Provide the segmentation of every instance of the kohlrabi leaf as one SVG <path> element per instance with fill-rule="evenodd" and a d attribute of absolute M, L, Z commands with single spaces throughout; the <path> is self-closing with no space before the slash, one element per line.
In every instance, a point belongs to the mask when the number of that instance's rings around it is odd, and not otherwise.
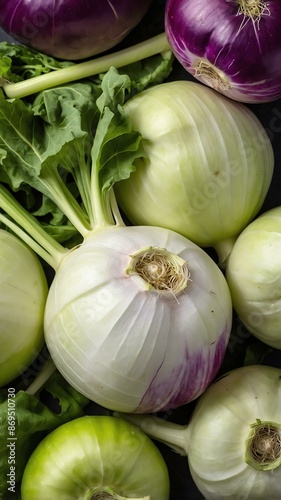
<path fill-rule="evenodd" d="M 141 147 L 141 135 L 137 132 L 133 132 L 130 128 L 125 114 L 120 109 L 119 113 L 113 113 L 106 107 L 97 132 L 92 152 L 92 159 L 96 169 L 99 171 L 99 184 L 102 191 L 107 190 L 117 181 L 127 178 L 135 168 L 133 164 L 134 159 L 143 155 Z"/>
<path fill-rule="evenodd" d="M 80 146 L 71 146 L 71 151 L 75 152 L 76 156 L 74 161 L 73 154 L 69 153 L 70 163 L 64 162 L 64 168 L 70 171 L 75 168 L 71 162 L 78 161 L 85 146 L 85 138 L 89 132 L 94 131 L 97 120 L 97 113 L 96 100 L 100 92 L 95 85 L 75 84 L 71 87 L 55 89 L 45 92 L 37 98 L 33 104 L 33 108 L 20 99 L 6 100 L 2 92 L 0 96 L 0 139 L 1 163 L 4 171 L 10 177 L 10 185 L 16 190 L 22 183 L 26 183 L 47 194 L 48 193 L 40 181 L 40 176 L 46 163 L 50 166 L 50 159 L 57 166 L 63 156 L 58 156 L 64 146 L 75 141 L 81 141 Z"/>
<path fill-rule="evenodd" d="M 131 89 L 131 80 L 127 74 L 120 74 L 116 68 L 111 67 L 108 72 L 104 75 L 101 86 L 102 92 L 96 101 L 98 109 L 99 109 L 101 116 L 107 106 L 112 112 L 118 111 L 119 106 L 123 105 L 126 99 L 130 95 Z"/>
<path fill-rule="evenodd" d="M 99 116 L 96 101 L 101 93 L 101 86 L 89 81 L 83 81 L 46 90 L 38 95 L 33 102 L 32 107 L 35 116 L 38 115 L 47 123 L 56 129 L 60 129 L 62 133 L 71 125 L 71 129 L 82 131 L 93 131 L 97 123 Z"/>
<path fill-rule="evenodd" d="M 72 86 L 68 91 L 62 88 L 62 93 L 56 95 L 57 100 L 51 99 L 50 106 L 53 110 L 49 114 L 45 111 L 49 106 L 42 107 L 38 104 L 33 109 L 20 100 L 6 101 L 3 95 L 0 105 L 0 147 L 6 153 L 1 155 L 2 174 L 1 178 L 5 183 L 4 175 L 9 177 L 9 183 L 13 190 L 19 189 L 22 184 L 27 184 L 53 200 L 64 212 L 67 217 L 73 208 L 76 218 L 86 223 L 86 215 L 75 200 L 58 170 L 62 166 L 77 178 L 78 188 L 82 191 L 87 180 L 85 169 L 86 146 L 89 135 L 89 129 L 93 124 L 93 120 L 96 98 L 95 93 L 88 92 L 88 86 L 77 84 L 73 90 Z M 92 120 L 85 127 L 86 131 L 81 128 L 82 117 L 85 109 Z M 62 207 L 68 207 L 66 213 Z M 89 150 L 91 146 L 91 141 L 89 141 Z M 79 180 L 83 178 L 84 183 Z"/>
<path fill-rule="evenodd" d="M 39 395 L 31 395 L 22 390 L 18 391 L 13 399 L 9 398 L 14 403 L 8 403 L 8 391 L 3 389 L 0 392 L 0 413 L 1 417 L 0 438 L 0 500 L 7 500 L 9 492 L 8 488 L 7 477 L 13 464 L 14 451 L 16 456 L 15 467 L 16 484 L 15 491 L 19 491 L 19 484 L 25 466 L 29 457 L 36 446 L 47 433 L 64 423 L 80 416 L 84 415 L 84 408 L 87 404 L 88 400 L 69 385 L 58 372 L 55 372 Z M 14 410 L 15 421 L 11 420 L 11 416 L 12 406 Z M 10 498 L 17 498 L 15 492 Z"/>
<path fill-rule="evenodd" d="M 44 222 L 47 220 L 53 226 L 58 226 L 66 224 L 67 220 L 65 216 L 52 200 L 43 195 L 41 204 L 36 210 L 32 212 L 32 216 L 33 215 Z"/>
<path fill-rule="evenodd" d="M 41 206 L 35 211 L 31 214 L 36 217 L 42 225 L 45 231 L 57 241 L 63 244 L 68 247 L 73 246 L 73 240 L 76 245 L 80 240 L 79 234 L 75 228 L 68 220 L 63 213 L 57 206 L 54 202 L 45 196 L 43 196 Z"/>
<path fill-rule="evenodd" d="M 130 90 L 130 80 L 127 75 L 119 75 L 115 68 L 111 68 L 105 76 L 102 83 L 102 87 L 103 93 L 97 101 L 101 114 L 94 141 L 92 152 L 93 171 L 99 172 L 99 184 L 101 191 L 108 190 L 116 182 L 129 176 L 131 171 L 135 169 L 133 165 L 134 159 L 143 155 L 141 144 L 141 134 L 133 131 L 128 117 L 123 109 L 123 105 Z"/>
<path fill-rule="evenodd" d="M 45 147 L 43 141 L 42 128 L 38 120 L 35 120 L 32 111 L 20 100 L 16 100 L 9 101 L 5 99 L 2 91 L 0 91 L 0 149 L 1 181 L 4 173 L 10 178 L 10 184 L 13 188 L 17 189 L 24 180 L 27 184 L 35 176 L 39 175 Z"/>
<path fill-rule="evenodd" d="M 12 82 L 16 82 L 50 72 L 52 70 L 59 69 L 73 65 L 74 63 L 70 61 L 59 61 L 47 55 L 18 44 L 12 44 L 4 41 L 0 43 L 0 76 Z"/>
<path fill-rule="evenodd" d="M 95 226 L 101 224 L 114 222 L 112 202 L 114 197 L 111 189 L 115 182 L 128 177 L 134 168 L 133 164 L 134 159 L 142 155 L 141 138 L 141 134 L 133 131 L 129 120 L 124 110 L 123 106 L 128 92 L 130 92 L 130 79 L 125 75 L 120 75 L 115 68 L 111 67 L 103 79 L 102 84 L 103 92 L 97 101 L 100 112 L 100 117 L 93 143 L 91 154 L 92 165 L 91 172 L 91 189 L 92 217 Z"/>
<path fill-rule="evenodd" d="M 122 74 L 123 72 L 129 76 L 131 80 L 132 91 L 135 93 L 143 90 L 149 86 L 159 84 L 166 80 L 173 68 L 174 57 L 171 51 L 168 51 L 161 54 L 139 61 L 124 68 L 120 68 L 119 73 Z"/>
<path fill-rule="evenodd" d="M 62 86 L 42 92 L 35 100 L 33 104 L 33 108 L 35 116 L 39 116 L 43 120 L 45 132 L 54 148 L 55 152 L 47 150 L 48 156 L 45 162 L 50 164 L 54 153 L 54 159 L 60 167 L 71 174 L 77 186 L 77 188 L 87 213 L 89 209 L 89 202 L 90 194 L 89 190 L 90 166 L 90 153 L 93 139 L 100 114 L 96 102 L 101 93 L 101 86 L 88 82 L 82 82 L 67 86 Z M 42 167 L 44 170 L 44 162 Z"/>

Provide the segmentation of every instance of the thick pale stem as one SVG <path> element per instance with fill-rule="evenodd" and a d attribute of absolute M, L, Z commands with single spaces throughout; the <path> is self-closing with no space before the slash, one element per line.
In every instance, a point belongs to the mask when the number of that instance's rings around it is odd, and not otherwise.
<path fill-rule="evenodd" d="M 251 426 L 251 430 L 247 442 L 247 447 L 246 451 L 245 462 L 255 469 L 260 471 L 273 470 L 281 465 L 281 425 L 271 422 L 263 422 L 258 420 Z"/>
<path fill-rule="evenodd" d="M 54 71 L 16 83 L 6 83 L 2 84 L 3 89 L 7 97 L 12 98 L 21 98 L 43 90 L 73 81 L 78 80 L 106 72 L 112 66 L 119 68 L 160 53 L 171 50 L 165 34 L 165 32 L 150 39 L 120 51 L 87 61 Z"/>
<path fill-rule="evenodd" d="M 85 238 L 91 229 L 85 213 L 75 198 L 73 197 L 61 178 L 57 170 L 53 167 L 48 168 L 46 166 L 44 172 L 40 176 L 39 180 L 44 188 L 41 192 L 46 192 L 50 198 L 54 201 L 81 235 Z"/>
<path fill-rule="evenodd" d="M 168 421 L 161 418 L 148 415 L 140 415 L 126 414 L 114 412 L 115 416 L 128 421 L 139 427 L 142 431 L 152 438 L 157 440 L 168 446 L 173 450 L 183 456 L 187 455 L 188 450 L 189 430 L 189 425 L 185 426 Z"/>
<path fill-rule="evenodd" d="M 112 188 L 111 189 L 109 193 L 109 202 L 111 211 L 116 225 L 123 227 L 125 226 L 125 224 L 122 217 L 120 212 L 119 207 L 116 200 L 115 194 Z"/>
<path fill-rule="evenodd" d="M 34 380 L 25 391 L 26 393 L 34 395 L 41 390 L 46 383 L 55 372 L 56 368 L 51 358 L 49 358 L 42 369 Z"/>
<path fill-rule="evenodd" d="M 16 235 L 25 243 L 39 256 L 50 266 L 54 269 L 56 269 L 58 265 L 61 260 L 61 256 L 57 259 L 47 251 L 43 248 L 32 238 L 26 233 L 16 224 L 3 214 L 0 214 L 0 221 Z"/>
<path fill-rule="evenodd" d="M 53 238 L 47 234 L 47 233 L 34 217 L 26 211 L 4 186 L 0 185 L 0 206 L 16 223 L 9 221 L 5 215 L 1 214 L 0 218 L 4 224 L 12 230 L 52 267 L 56 269 L 63 257 L 68 251 Z"/>
<path fill-rule="evenodd" d="M 96 158 L 92 157 L 92 162 L 91 187 L 91 200 L 92 204 L 91 209 L 91 217 L 94 222 L 94 227 L 95 229 L 113 225 L 115 224 L 112 213 L 110 207 L 108 192 L 101 189 L 99 175 L 99 170 L 96 166 Z"/>

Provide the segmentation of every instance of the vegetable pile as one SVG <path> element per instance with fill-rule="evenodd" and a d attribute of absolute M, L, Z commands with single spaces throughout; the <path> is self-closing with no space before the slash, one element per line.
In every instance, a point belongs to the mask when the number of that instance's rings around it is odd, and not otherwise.
<path fill-rule="evenodd" d="M 34 46 L 0 41 L 0 322 L 0 413 L 0 499 L 33 500 L 53 499 L 164 500 L 187 497 L 180 484 L 175 483 L 177 459 L 187 456 L 190 481 L 206 500 L 279 499 L 281 466 L 280 355 L 280 323 L 279 258 L 280 222 L 279 189 L 274 200 L 270 199 L 278 170 L 278 103 L 273 108 L 243 104 L 257 99 L 254 81 L 229 94 L 200 82 L 184 71 L 167 31 L 190 3 L 167 1 L 141 4 L 137 28 L 125 3 L 119 2 L 130 18 L 134 47 L 127 36 L 127 47 L 89 60 L 75 62 L 76 56 L 51 51 L 51 44 L 43 36 L 44 46 L 37 46 L 44 31 L 33 40 Z M 18 4 L 0 6 L 0 25 L 10 20 L 24 28 L 16 14 L 5 17 L 4 9 L 15 9 Z M 276 89 L 280 74 L 276 71 L 265 76 L 272 101 L 280 94 L 270 92 L 270 81 Z M 161 20 L 154 32 L 147 31 L 147 18 Z M 74 15 L 74 0 L 57 4 Z M 65 19 L 59 10 L 47 14 L 48 20 Z M 103 25 L 112 47 L 119 42 Z M 107 4 L 119 20 L 123 19 L 112 2 Z M 72 26 L 80 30 L 85 10 Z M 87 56 L 101 52 L 98 41 Z M 179 453 L 171 460 L 166 445 Z M 239 92 L 246 88 L 254 92 L 246 98 Z M 178 41 L 184 32 L 174 26 Z M 69 48 L 63 43 L 55 43 L 54 48 Z M 196 37 L 192 34 L 193 50 L 196 54 Z M 277 61 L 280 51 L 275 43 Z M 230 46 L 228 56 L 236 51 Z M 98 9 L 93 12 L 101 19 Z"/>

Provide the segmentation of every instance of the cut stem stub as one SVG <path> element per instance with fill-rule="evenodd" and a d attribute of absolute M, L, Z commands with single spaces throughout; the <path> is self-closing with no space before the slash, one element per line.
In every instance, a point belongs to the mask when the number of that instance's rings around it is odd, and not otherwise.
<path fill-rule="evenodd" d="M 206 59 L 202 58 L 196 58 L 192 64 L 192 71 L 195 77 L 202 80 L 202 82 L 220 92 L 224 92 L 228 90 L 231 86 L 230 80 L 227 77 L 221 70 L 212 64 Z"/>
<path fill-rule="evenodd" d="M 187 262 L 177 255 L 170 252 L 165 249 L 154 247 L 148 247 L 137 252 L 131 256 L 131 260 L 126 272 L 128 275 L 136 277 L 140 284 L 147 290 L 157 291 L 161 295 L 175 297 L 187 287 L 188 281 L 190 281 L 190 276 Z"/>
<path fill-rule="evenodd" d="M 255 424 L 252 425 L 249 437 L 247 441 L 246 461 L 249 465 L 258 470 L 272 470 L 281 465 L 281 426 L 278 424 L 270 422 L 264 422 L 257 420 Z"/>

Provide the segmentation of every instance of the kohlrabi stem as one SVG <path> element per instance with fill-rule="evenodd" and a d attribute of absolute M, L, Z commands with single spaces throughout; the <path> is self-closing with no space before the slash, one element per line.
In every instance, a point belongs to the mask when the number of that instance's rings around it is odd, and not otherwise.
<path fill-rule="evenodd" d="M 43 75 L 38 76 L 16 83 L 3 83 L 2 87 L 5 93 L 8 98 L 21 98 L 38 92 L 50 88 L 73 81 L 78 80 L 106 72 L 112 66 L 118 68 L 126 66 L 130 64 L 154 55 L 168 51 L 170 47 L 164 32 L 143 42 L 117 52 L 79 63 L 67 67 L 62 69 L 55 70 Z"/>
<path fill-rule="evenodd" d="M 55 270 L 65 254 L 69 251 L 65 248 L 46 232 L 37 220 L 26 210 L 22 206 L 4 186 L 0 184 L 0 207 L 8 216 L 12 218 L 12 222 L 5 214 L 0 214 L 0 220 L 24 241 Z"/>
<path fill-rule="evenodd" d="M 51 358 L 49 358 L 39 373 L 33 381 L 25 391 L 26 393 L 34 395 L 41 390 L 46 383 L 55 372 L 56 371 L 56 367 L 53 362 Z"/>
<path fill-rule="evenodd" d="M 91 159 L 92 163 L 91 172 L 91 218 L 94 222 L 93 228 L 96 229 L 110 225 L 115 225 L 115 223 L 111 209 L 110 202 L 110 189 L 103 190 L 100 184 L 100 173 L 98 165 L 98 160 L 97 156 L 100 150 L 100 145 L 103 139 L 103 127 L 106 128 L 111 119 L 109 112 L 106 116 L 102 116 L 97 127 L 94 143 L 95 147 L 92 148 Z"/>
<path fill-rule="evenodd" d="M 116 198 L 113 188 L 112 188 L 109 193 L 109 198 L 111 210 L 116 225 L 125 227 L 123 226 L 127 225 L 124 222 L 119 209 Z"/>
<path fill-rule="evenodd" d="M 189 427 L 188 425 L 185 426 L 167 421 L 159 417 L 155 417 L 150 415 L 134 415 L 115 412 L 114 414 L 116 417 L 120 417 L 138 426 L 142 431 L 153 439 L 155 439 L 163 443 L 168 446 L 173 450 L 183 456 L 186 456 L 188 451 Z"/>
<path fill-rule="evenodd" d="M 110 215 L 108 203 L 109 202 L 108 198 L 109 196 L 107 191 L 103 192 L 100 186 L 99 177 L 99 172 L 97 168 L 93 168 L 91 178 L 91 201 L 92 199 L 91 217 L 94 222 L 94 229 L 102 228 L 102 227 L 110 225 L 114 225 L 114 221 L 111 213 Z"/>
<path fill-rule="evenodd" d="M 84 153 L 84 147 L 81 152 L 79 149 L 78 153 L 79 171 L 74 169 L 73 174 L 74 181 L 78 188 L 81 198 L 83 204 L 86 212 L 89 218 L 89 227 L 92 228 L 94 224 L 91 211 L 92 204 L 91 199 L 91 186 L 90 167 L 87 163 L 83 157 Z"/>
<path fill-rule="evenodd" d="M 89 232 L 91 228 L 89 224 L 88 218 L 83 210 L 77 201 L 72 195 L 61 178 L 56 168 L 49 167 L 45 166 L 44 171 L 40 175 L 39 179 L 40 183 L 44 187 L 41 192 L 46 193 L 51 198 L 82 236 L 84 238 Z"/>
<path fill-rule="evenodd" d="M 0 214 L 0 221 L 24 242 L 39 256 L 49 265 L 54 269 L 57 267 L 58 263 L 54 257 L 44 249 L 34 240 L 22 229 L 16 224 L 3 214 Z"/>

